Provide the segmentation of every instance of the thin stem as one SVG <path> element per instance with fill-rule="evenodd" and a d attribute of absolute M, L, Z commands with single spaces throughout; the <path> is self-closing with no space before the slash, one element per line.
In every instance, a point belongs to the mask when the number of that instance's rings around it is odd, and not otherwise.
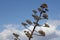
<path fill-rule="evenodd" d="M 29 40 L 31 40 L 32 37 L 34 32 L 39 20 L 37 20 L 36 23 L 37 23 L 34 27 L 29 38 Z M 41 17 L 42 12 L 41 10 L 40 17 Z"/>
<path fill-rule="evenodd" d="M 42 14 L 43 9 L 40 13 L 40 18 Z"/>
<path fill-rule="evenodd" d="M 29 40 L 31 40 L 33 34 L 37 25 L 38 24 L 36 24 L 33 29 L 29 38 Z M 38 23 L 38 19 L 37 22 L 35 23 Z"/>

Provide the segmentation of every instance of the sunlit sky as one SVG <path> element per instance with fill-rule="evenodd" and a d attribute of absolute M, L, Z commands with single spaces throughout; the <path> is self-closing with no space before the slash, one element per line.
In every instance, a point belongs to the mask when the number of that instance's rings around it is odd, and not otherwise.
<path fill-rule="evenodd" d="M 49 16 L 49 20 L 60 20 L 60 0 L 0 0 L 0 31 L 1 31 L 5 28 L 1 25 L 10 24 L 17 24 L 21 25 L 21 22 L 23 22 L 27 19 L 33 20 L 32 19 L 32 17 L 31 16 L 33 12 L 31 11 L 34 9 L 38 10 L 36 9 L 43 3 L 44 3 L 48 4 L 48 8 L 49 10 L 48 14 Z"/>

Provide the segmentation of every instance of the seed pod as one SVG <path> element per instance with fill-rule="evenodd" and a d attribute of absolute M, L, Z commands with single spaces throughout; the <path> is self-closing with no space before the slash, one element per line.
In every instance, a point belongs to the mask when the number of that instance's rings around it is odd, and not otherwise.
<path fill-rule="evenodd" d="M 26 20 L 26 22 L 30 25 L 33 23 L 29 20 Z"/>
<path fill-rule="evenodd" d="M 48 15 L 45 13 L 44 12 L 43 17 L 44 19 L 48 19 Z"/>
<path fill-rule="evenodd" d="M 38 31 L 40 35 L 41 34 L 43 36 L 45 36 L 45 32 L 44 32 L 41 30 Z"/>
<path fill-rule="evenodd" d="M 20 23 L 24 26 L 28 25 L 25 23 L 24 23 Z"/>
<path fill-rule="evenodd" d="M 35 13 L 36 15 L 37 11 L 36 10 L 32 10 L 34 14 Z"/>
<path fill-rule="evenodd" d="M 44 8 L 48 8 L 47 4 L 43 4 L 39 7 Z"/>
<path fill-rule="evenodd" d="M 45 26 L 43 27 L 51 27 L 49 25 L 45 23 Z"/>

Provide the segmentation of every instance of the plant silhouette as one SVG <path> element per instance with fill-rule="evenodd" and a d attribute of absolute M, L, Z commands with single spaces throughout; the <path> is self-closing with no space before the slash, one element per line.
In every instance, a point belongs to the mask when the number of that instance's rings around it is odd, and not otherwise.
<path fill-rule="evenodd" d="M 33 12 L 32 17 L 34 18 L 34 22 L 33 22 L 28 19 L 27 18 L 26 22 L 22 22 L 21 24 L 27 29 L 30 31 L 24 31 L 24 32 L 28 38 L 30 40 L 33 38 L 33 35 L 41 36 L 45 36 L 45 32 L 42 30 L 37 31 L 35 30 L 37 26 L 43 26 L 39 24 L 40 19 L 41 20 L 45 20 L 44 19 L 48 20 L 48 16 L 47 11 L 48 13 L 48 7 L 46 3 L 44 3 L 38 8 L 36 9 L 39 11 L 33 10 L 32 9 Z M 26 27 L 29 25 L 31 25 L 29 26 L 33 25 L 34 23 L 34 27 L 32 31 Z M 46 23 L 45 22 L 43 27 L 48 27 L 49 29 L 49 25 Z M 38 33 L 40 34 L 35 34 L 34 31 Z M 38 14 L 40 15 L 37 15 Z"/>

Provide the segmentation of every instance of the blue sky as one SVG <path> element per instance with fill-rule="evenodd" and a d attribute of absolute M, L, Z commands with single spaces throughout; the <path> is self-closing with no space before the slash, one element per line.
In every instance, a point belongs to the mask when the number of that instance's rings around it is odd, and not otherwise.
<path fill-rule="evenodd" d="M 31 40 L 41 40 L 39 39 L 44 40 L 48 40 L 46 39 L 51 40 L 60 40 L 60 0 L 0 0 L 0 40 L 14 40 L 11 38 L 14 38 L 12 34 L 13 32 L 18 34 L 21 36 L 18 38 L 21 38 L 21 40 L 27 40 L 27 38 L 24 32 L 25 30 L 30 31 L 26 29 L 24 29 L 24 28 L 21 24 L 21 22 L 23 22 L 27 19 L 29 19 L 33 21 L 33 20 L 32 16 L 31 16 L 33 12 L 32 11 L 33 9 L 37 10 L 37 9 L 42 3 L 46 3 L 48 6 L 49 11 L 48 12 L 47 14 L 49 15 L 49 20 L 47 20 L 47 23 L 51 26 L 49 28 L 45 27 L 41 26 L 43 27 L 38 27 L 37 26 L 36 31 L 43 30 L 45 32 L 46 36 L 45 37 L 37 36 L 33 36 L 35 37 Z M 33 26 L 29 25 L 31 26 L 27 27 L 31 30 L 33 29 Z M 42 23 L 42 22 L 41 21 L 41 23 Z"/>
<path fill-rule="evenodd" d="M 42 3 L 47 3 L 48 5 L 49 13 L 48 11 L 49 16 L 49 20 L 60 20 L 60 0 L 0 0 L 0 31 L 1 31 L 5 28 L 1 25 L 8 24 L 20 24 L 21 26 L 21 22 L 23 22 L 27 19 L 31 19 L 32 20 L 31 14 L 34 13 L 32 11 L 33 9 L 37 9 Z"/>

